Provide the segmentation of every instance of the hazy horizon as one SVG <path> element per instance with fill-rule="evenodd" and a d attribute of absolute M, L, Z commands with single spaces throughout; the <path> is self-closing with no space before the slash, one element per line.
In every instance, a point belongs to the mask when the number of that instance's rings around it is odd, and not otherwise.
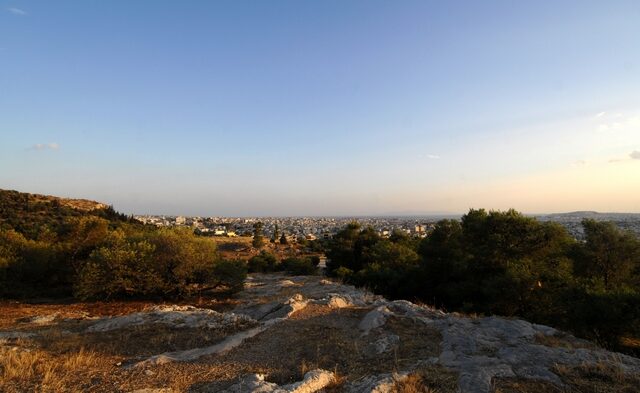
<path fill-rule="evenodd" d="M 0 0 L 0 188 L 105 202 L 126 213 L 213 216 L 377 216 L 411 212 L 451 215 L 465 213 L 469 208 L 514 209 L 530 214 L 588 211 L 640 213 L 640 3 L 636 1 L 480 2 L 287 1 L 269 2 L 104 2 Z"/>

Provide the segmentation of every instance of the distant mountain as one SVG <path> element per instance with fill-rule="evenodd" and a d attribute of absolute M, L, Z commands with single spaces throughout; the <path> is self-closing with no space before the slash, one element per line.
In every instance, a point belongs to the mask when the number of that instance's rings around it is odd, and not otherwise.
<path fill-rule="evenodd" d="M 571 217 L 594 218 L 620 217 L 640 217 L 640 213 L 632 213 L 610 212 L 584 211 L 572 211 L 574 212 L 556 213 L 546 214 L 540 216 L 551 217 Z"/>
<path fill-rule="evenodd" d="M 115 212 L 112 207 L 104 203 L 82 199 L 73 199 L 37 194 L 25 193 L 13 190 L 0 190 L 0 229 L 13 229 L 30 238 L 36 238 L 45 227 L 57 232 L 61 229 L 65 222 L 71 218 L 87 215 L 97 216 L 114 221 L 126 221 L 130 219 L 125 215 Z"/>

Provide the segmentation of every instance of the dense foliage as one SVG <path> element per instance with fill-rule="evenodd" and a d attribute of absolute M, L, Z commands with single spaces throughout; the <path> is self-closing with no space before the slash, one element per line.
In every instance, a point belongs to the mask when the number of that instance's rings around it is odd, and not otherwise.
<path fill-rule="evenodd" d="M 318 272 L 319 257 L 315 256 L 307 257 L 289 257 L 278 261 L 275 255 L 263 250 L 257 255 L 250 258 L 247 263 L 248 271 L 252 273 L 258 273 L 279 272 L 283 271 L 293 275 L 312 275 Z"/>
<path fill-rule="evenodd" d="M 413 240 L 398 232 L 387 238 L 381 238 L 372 228 L 362 228 L 356 223 L 350 224 L 335 236 L 327 252 L 329 273 L 357 285 L 365 286 L 388 297 L 420 300 L 449 310 L 520 317 L 570 330 L 581 336 L 594 339 L 609 347 L 617 348 L 622 336 L 640 337 L 640 241 L 635 235 L 621 230 L 610 223 L 585 220 L 583 224 L 586 240 L 577 243 L 560 224 L 540 222 L 512 210 L 504 211 L 471 210 L 460 221 L 448 220 L 439 221 L 431 234 L 420 241 Z"/>
<path fill-rule="evenodd" d="M 212 240 L 196 236 L 189 229 L 160 229 L 144 225 L 104 207 L 88 210 L 80 210 L 72 206 L 63 206 L 56 198 L 2 191 L 0 196 L 2 200 L 0 236 L 0 297 L 66 296 L 73 295 L 81 299 L 103 299 L 137 297 L 166 297 L 187 296 L 209 290 L 234 291 L 240 289 L 246 275 L 246 263 L 239 261 L 224 261 L 219 258 L 215 244 Z"/>

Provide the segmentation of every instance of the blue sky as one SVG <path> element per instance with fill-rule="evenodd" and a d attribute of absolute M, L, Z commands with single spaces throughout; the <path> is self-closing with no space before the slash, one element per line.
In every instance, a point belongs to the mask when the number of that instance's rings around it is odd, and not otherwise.
<path fill-rule="evenodd" d="M 463 212 L 472 207 L 503 209 L 511 207 L 530 213 L 576 210 L 640 211 L 640 1 L 439 2 L 433 1 L 54 1 L 0 0 L 0 188 L 101 200 L 127 213 L 222 215 L 322 215 Z"/>

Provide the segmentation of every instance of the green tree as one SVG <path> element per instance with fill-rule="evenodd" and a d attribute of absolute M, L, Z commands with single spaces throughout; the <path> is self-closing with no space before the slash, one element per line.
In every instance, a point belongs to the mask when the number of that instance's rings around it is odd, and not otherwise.
<path fill-rule="evenodd" d="M 579 275 L 596 281 L 600 281 L 606 290 L 610 290 L 627 286 L 633 286 L 638 284 L 638 275 L 640 268 L 640 241 L 633 233 L 621 230 L 612 223 L 608 222 L 599 222 L 592 219 L 585 219 L 582 223 L 584 229 L 585 241 L 579 248 L 576 266 L 576 270 Z"/>
<path fill-rule="evenodd" d="M 280 244 L 285 245 L 289 244 L 288 243 L 288 240 L 285 234 L 286 233 L 282 233 L 282 234 L 279 240 Z"/>
<path fill-rule="evenodd" d="M 159 272 L 163 280 L 163 292 L 164 296 L 187 295 L 199 292 L 204 288 L 210 286 L 211 282 L 215 280 L 214 267 L 219 259 L 216 244 L 211 239 L 196 236 L 187 228 L 168 228 L 146 233 L 134 233 L 130 235 L 131 240 L 145 240 L 154 246 L 155 269 Z"/>
<path fill-rule="evenodd" d="M 282 260 L 282 268 L 290 274 L 295 275 L 312 275 L 317 273 L 317 269 L 309 258 L 287 258 Z"/>
<path fill-rule="evenodd" d="M 338 232 L 329 243 L 327 248 L 326 253 L 328 259 L 327 264 L 327 269 L 328 273 L 332 274 L 340 267 L 354 271 L 351 267 L 355 265 L 355 243 L 359 235 L 361 227 L 359 223 L 355 222 L 351 222 L 343 229 Z"/>
<path fill-rule="evenodd" d="M 336 234 L 330 243 L 328 252 L 326 253 L 328 258 L 327 269 L 328 273 L 331 274 L 340 267 L 344 267 L 352 271 L 357 272 L 366 266 L 368 262 L 368 255 L 367 251 L 372 247 L 380 240 L 380 236 L 373 228 L 369 227 L 362 229 L 358 223 L 354 222 L 349 224 L 342 230 Z"/>
<path fill-rule="evenodd" d="M 247 264 L 249 272 L 253 273 L 258 272 L 270 272 L 278 270 L 278 262 L 275 255 L 271 254 L 264 250 L 262 250 L 259 254 L 254 256 L 249 259 Z"/>
<path fill-rule="evenodd" d="M 90 253 L 99 245 L 103 242 L 107 235 L 108 231 L 108 221 L 102 218 L 91 216 L 84 216 L 70 220 L 66 244 L 68 250 L 70 263 L 76 274 L 78 274 L 82 266 L 83 261 L 87 259 Z"/>
<path fill-rule="evenodd" d="M 384 239 L 379 241 L 365 251 L 367 264 L 362 269 L 357 272 L 355 277 L 356 283 L 368 286 L 376 292 L 391 298 L 405 297 L 412 297 L 416 295 L 417 283 L 415 279 L 415 274 L 419 265 L 419 257 L 415 250 L 401 243 L 395 243 L 389 240 Z"/>
<path fill-rule="evenodd" d="M 252 246 L 255 248 L 262 248 L 264 245 L 263 229 L 263 225 L 262 222 L 256 222 L 253 226 L 254 231 L 253 234 Z"/>
<path fill-rule="evenodd" d="M 75 295 L 82 299 L 108 299 L 135 296 L 147 296 L 156 294 L 163 289 L 163 281 L 160 273 L 156 271 L 153 255 L 154 247 L 146 241 L 134 242 L 128 241 L 123 231 L 117 230 L 110 233 L 105 245 L 94 250 L 80 272 L 75 288 Z"/>
<path fill-rule="evenodd" d="M 247 267 L 243 260 L 220 260 L 213 266 L 213 279 L 211 280 L 209 289 L 215 289 L 224 288 L 229 293 L 234 293 L 243 289 L 244 284 L 247 274 Z"/>

